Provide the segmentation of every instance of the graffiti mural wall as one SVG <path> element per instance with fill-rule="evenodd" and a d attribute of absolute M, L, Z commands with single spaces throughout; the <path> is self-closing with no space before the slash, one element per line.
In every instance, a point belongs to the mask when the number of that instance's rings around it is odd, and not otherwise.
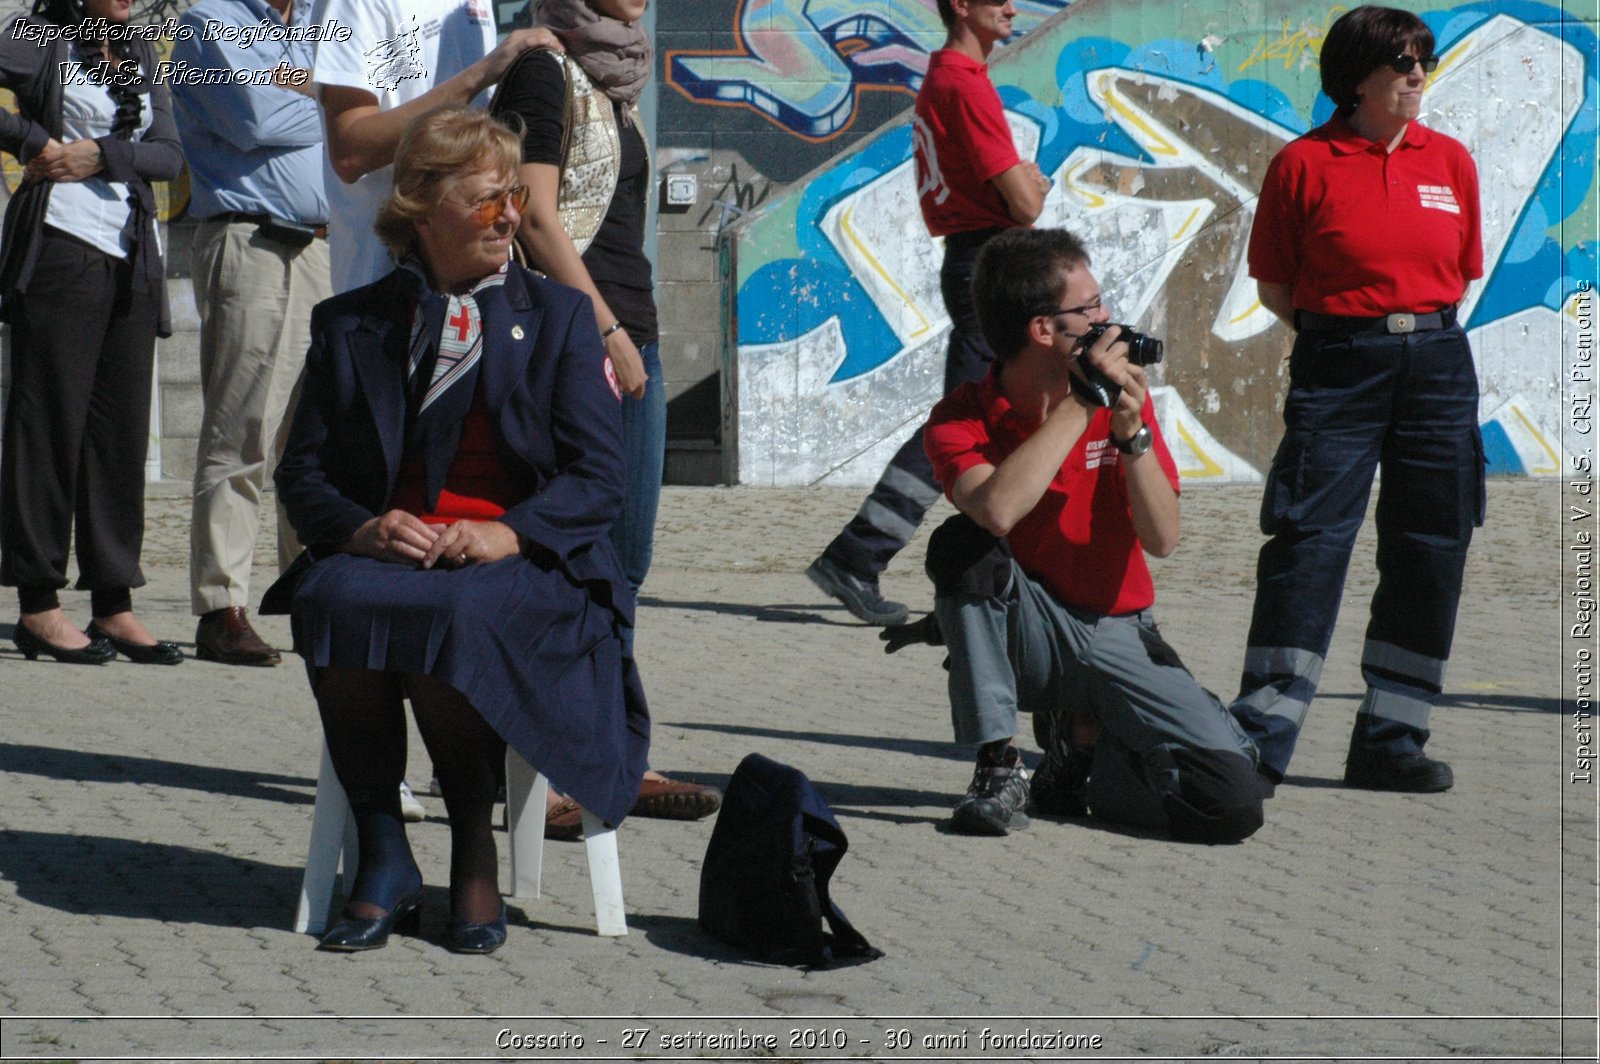
<path fill-rule="evenodd" d="M 1157 410 L 1185 477 L 1191 481 L 1258 480 L 1276 443 L 1291 333 L 1259 305 L 1243 261 L 1257 192 L 1268 161 L 1283 144 L 1328 118 L 1333 105 L 1320 95 L 1316 57 L 1322 36 L 1344 5 L 1256 0 L 1220 5 L 1178 0 L 1081 0 L 997 56 L 992 70 L 1021 152 L 1055 181 L 1040 222 L 1084 232 L 1113 315 L 1168 340 Z M 927 236 L 917 208 L 909 125 L 902 120 L 861 142 L 734 225 L 729 251 L 736 347 L 728 352 L 729 429 L 736 437 L 738 479 L 753 484 L 870 483 L 938 396 L 947 323 L 938 289 L 939 246 Z M 1499 1 L 1416 5 L 1436 36 L 1440 65 L 1430 81 L 1423 121 L 1471 148 L 1482 176 L 1486 274 L 1461 307 L 1477 353 L 1486 444 L 1493 471 L 1547 476 L 1561 470 L 1562 320 L 1575 314 L 1580 284 L 1596 281 L 1596 28 L 1593 4 Z M 681 92 L 719 100 L 792 130 L 789 141 L 847 127 L 863 93 L 916 70 L 905 39 L 878 32 L 865 7 L 902 15 L 930 3 L 854 4 L 852 16 L 810 14 L 819 42 L 814 54 L 776 56 L 748 43 L 724 56 L 674 56 L 672 79 Z M 832 89 L 774 94 L 771 71 L 833 71 Z M 852 49 L 821 48 L 849 31 L 862 43 Z"/>
<path fill-rule="evenodd" d="M 847 154 L 910 109 L 930 52 L 941 45 L 945 34 L 933 0 L 707 0 L 655 3 L 658 74 L 657 163 L 665 179 L 686 182 L 680 203 L 661 197 L 657 281 L 664 328 L 662 353 L 669 400 L 668 480 L 716 482 L 727 477 L 716 443 L 724 428 L 723 295 L 717 248 L 722 233 L 778 198 L 807 173 Z M 1018 41 L 1066 6 L 1069 0 L 1020 0 Z M 698 454 L 706 460 L 699 470 L 690 469 L 685 460 Z"/>

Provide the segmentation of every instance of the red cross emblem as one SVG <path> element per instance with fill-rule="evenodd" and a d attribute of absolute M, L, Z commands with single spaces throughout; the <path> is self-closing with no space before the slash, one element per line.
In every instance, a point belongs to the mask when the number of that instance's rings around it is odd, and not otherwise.
<path fill-rule="evenodd" d="M 458 312 L 458 316 L 449 318 L 447 324 L 456 327 L 458 332 L 457 340 L 464 343 L 467 338 L 471 319 L 464 304 Z"/>

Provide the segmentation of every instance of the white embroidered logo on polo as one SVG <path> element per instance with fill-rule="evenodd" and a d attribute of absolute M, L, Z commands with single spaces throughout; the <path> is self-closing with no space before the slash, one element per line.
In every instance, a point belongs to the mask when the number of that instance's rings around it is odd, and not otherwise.
<path fill-rule="evenodd" d="M 1445 211 L 1454 214 L 1460 214 L 1460 207 L 1454 195 L 1452 188 L 1448 186 L 1428 185 L 1419 185 L 1418 190 L 1421 206 Z"/>
<path fill-rule="evenodd" d="M 1109 438 L 1088 441 L 1085 452 L 1085 470 L 1091 470 L 1105 464 L 1113 464 L 1119 462 L 1119 453 Z"/>

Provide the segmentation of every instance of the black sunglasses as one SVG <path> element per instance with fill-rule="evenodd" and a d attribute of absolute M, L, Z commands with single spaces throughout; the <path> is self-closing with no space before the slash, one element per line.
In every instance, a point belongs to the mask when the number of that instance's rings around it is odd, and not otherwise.
<path fill-rule="evenodd" d="M 1419 58 L 1408 54 L 1404 54 L 1395 57 L 1387 62 L 1388 67 L 1398 74 L 1409 75 L 1415 64 L 1420 63 L 1425 74 L 1432 74 L 1436 69 L 1440 60 L 1437 55 L 1430 55 Z"/>

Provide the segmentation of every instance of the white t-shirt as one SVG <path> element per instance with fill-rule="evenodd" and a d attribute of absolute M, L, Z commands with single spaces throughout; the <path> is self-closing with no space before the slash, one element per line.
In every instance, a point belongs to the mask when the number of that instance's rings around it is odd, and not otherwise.
<path fill-rule="evenodd" d="M 51 190 L 44 224 L 76 236 L 114 258 L 127 258 L 133 245 L 122 233 L 132 210 L 128 201 L 130 191 L 127 183 L 110 181 L 98 174 L 81 181 L 59 181 Z M 73 60 L 64 75 L 61 144 L 110 135 L 115 119 L 115 105 L 108 87 L 89 83 L 80 64 Z M 141 116 L 133 139 L 141 138 L 151 125 L 153 111 L 146 96 L 140 96 Z"/>
<path fill-rule="evenodd" d="M 486 56 L 497 42 L 490 0 L 317 0 L 312 19 L 322 26 L 334 21 L 351 31 L 348 41 L 324 40 L 317 44 L 312 79 L 317 86 L 335 86 L 361 89 L 374 94 L 382 111 L 406 104 Z M 325 178 L 330 210 L 329 239 L 333 287 L 335 294 L 373 282 L 393 269 L 394 264 L 371 226 L 376 213 L 392 186 L 392 166 L 368 173 L 351 185 L 341 181 L 325 158 Z"/>

